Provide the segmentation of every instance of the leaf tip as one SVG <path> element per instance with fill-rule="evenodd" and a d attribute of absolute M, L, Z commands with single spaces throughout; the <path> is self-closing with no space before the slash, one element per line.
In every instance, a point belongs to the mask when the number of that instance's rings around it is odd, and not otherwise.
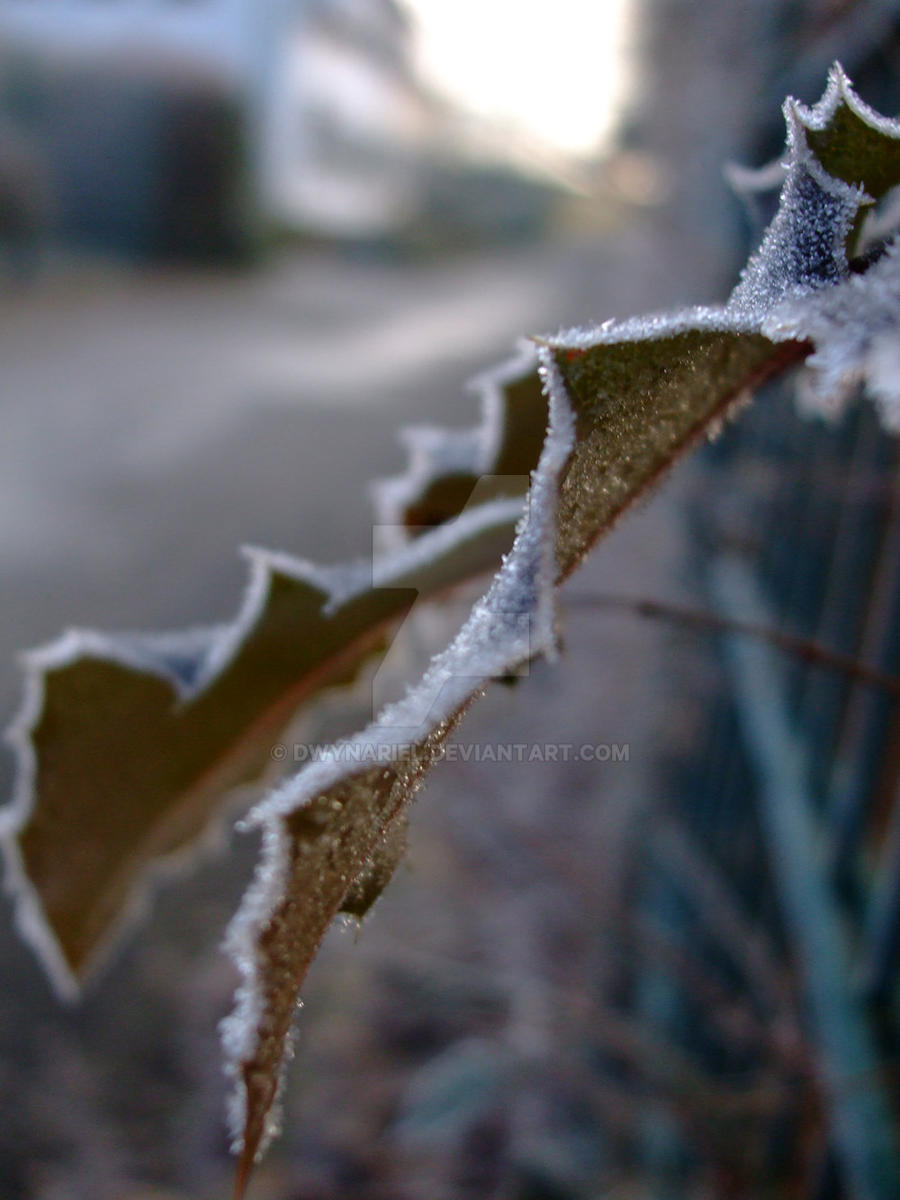
<path fill-rule="evenodd" d="M 245 1149 L 241 1154 L 236 1165 L 234 1186 L 233 1193 L 233 1200 L 244 1200 L 253 1164 L 252 1156 L 248 1156 Z"/>

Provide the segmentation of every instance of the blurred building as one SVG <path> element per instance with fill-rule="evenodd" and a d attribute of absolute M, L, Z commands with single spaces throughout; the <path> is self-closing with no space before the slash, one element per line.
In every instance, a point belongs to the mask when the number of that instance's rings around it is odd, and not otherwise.
<path fill-rule="evenodd" d="M 428 108 L 407 66 L 407 24 L 393 0 L 43 0 L 0 0 L 0 234 L 21 257 L 44 236 L 137 255 L 211 256 L 246 249 L 265 228 L 283 227 L 368 237 L 398 226 L 413 204 L 417 186 L 415 159 L 428 122 Z"/>

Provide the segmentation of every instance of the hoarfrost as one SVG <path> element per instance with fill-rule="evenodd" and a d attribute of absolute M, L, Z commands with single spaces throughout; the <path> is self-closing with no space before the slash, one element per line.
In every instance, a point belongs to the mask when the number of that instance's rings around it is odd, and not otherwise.
<path fill-rule="evenodd" d="M 290 819 L 323 803 L 344 820 L 357 797 L 347 762 L 380 763 L 376 781 L 370 765 L 361 775 L 365 785 L 390 795 L 389 809 L 398 809 L 411 799 L 421 780 L 421 766 L 428 767 L 462 712 L 490 680 L 555 647 L 555 524 L 559 479 L 574 443 L 574 421 L 567 403 L 551 396 L 551 426 L 515 541 L 486 595 L 477 604 L 452 644 L 434 659 L 420 683 L 401 700 L 387 707 L 371 725 L 289 779 L 253 810 L 243 825 L 263 828 L 263 849 L 255 880 L 228 931 L 226 945 L 242 975 L 235 1011 L 221 1025 L 227 1072 L 235 1084 L 228 1115 L 236 1147 L 248 1150 L 247 1128 L 258 1118 L 259 1127 L 248 1149 L 256 1159 L 278 1126 L 270 1115 L 250 1111 L 248 1094 L 260 1078 L 272 1089 L 260 1059 L 281 1078 L 283 1061 L 269 1062 L 273 1032 L 288 1014 L 269 998 L 271 961 L 261 948 L 259 932 L 279 927 L 285 897 L 290 895 L 295 859 Z M 375 815 L 362 821 L 361 839 L 367 846 L 367 856 L 386 830 Z M 328 847 L 330 861 L 341 848 L 342 835 L 335 833 Z M 349 786 L 350 801 L 332 802 L 338 789 L 345 794 Z"/>
<path fill-rule="evenodd" d="M 12 802 L 0 811 L 0 855 L 4 859 L 6 888 L 15 898 L 17 923 L 23 937 L 36 952 L 60 995 L 74 999 L 84 976 L 104 959 L 121 933 L 146 909 L 146 898 L 156 879 L 182 870 L 200 849 L 222 843 L 223 797 L 230 787 L 225 774 L 202 801 L 192 790 L 196 778 L 220 767 L 232 744 L 211 745 L 209 760 L 182 768 L 185 757 L 202 739 L 190 733 L 199 719 L 215 729 L 215 708 L 207 702 L 218 693 L 234 708 L 227 688 L 261 643 L 284 659 L 296 634 L 285 621 L 279 594 L 290 585 L 295 622 L 301 632 L 315 622 L 308 665 L 315 694 L 316 670 L 327 665 L 332 630 L 344 630 L 348 645 L 367 630 L 365 612 L 351 615 L 381 589 L 399 596 L 409 587 L 437 591 L 495 566 L 501 547 L 508 545 L 522 508 L 521 499 L 497 499 L 428 532 L 386 559 L 325 568 L 295 557 L 256 548 L 245 549 L 250 575 L 238 615 L 231 623 L 179 632 L 110 634 L 72 629 L 55 641 L 23 656 L 26 673 L 23 704 L 5 736 L 16 757 L 17 775 Z M 94 835 L 95 862 L 88 891 L 62 870 L 77 857 L 66 853 L 69 838 L 88 840 L 81 825 L 110 803 L 120 806 L 159 788 L 155 815 L 136 817 L 114 837 Z M 73 686 L 81 706 L 68 727 L 58 731 L 50 768 L 38 749 L 41 727 Z M 111 709 L 134 714 L 135 746 L 110 741 L 108 754 L 90 748 L 105 745 Z M 51 868 L 54 904 L 68 904 L 77 917 L 64 932 L 47 904 L 46 871 Z M 69 679 L 94 679 L 100 671 L 110 676 L 101 704 Z M 45 874 L 37 877 L 23 840 L 38 827 Z M 153 834 L 170 821 L 183 831 L 153 854 Z M 117 869 L 123 857 L 132 864 L 130 881 L 119 883 Z M 104 890 L 112 881 L 124 894 L 108 906 Z M 238 741 L 245 729 L 226 722 L 226 735 Z M 247 769 L 239 764 L 231 777 L 236 785 L 247 779 Z M 84 765 L 81 745 L 87 745 L 89 768 Z M 142 722 L 156 737 L 144 737 L 140 728 Z M 259 773 L 269 758 L 263 745 Z M 380 620 L 385 613 L 379 608 L 371 619 Z M 119 755 L 129 768 L 120 772 Z"/>
<path fill-rule="evenodd" d="M 828 174 L 809 145 L 808 135 L 827 129 L 842 105 L 867 119 L 838 66 L 822 101 L 812 109 L 787 101 L 788 149 L 780 206 L 727 304 L 567 331 L 538 341 L 540 370 L 550 407 L 550 428 L 516 540 L 492 586 L 451 646 L 434 660 L 421 683 L 366 729 L 299 773 L 260 804 L 249 819 L 264 829 L 264 851 L 257 878 L 229 932 L 228 945 L 244 976 L 237 1009 L 223 1030 L 237 1088 L 231 1115 L 235 1144 L 242 1145 L 241 1180 L 268 1137 L 267 1107 L 272 1101 L 296 986 L 301 982 L 315 947 L 298 952 L 291 940 L 304 897 L 323 903 L 307 873 L 322 870 L 322 845 L 333 870 L 337 853 L 354 845 L 368 855 L 384 827 L 410 800 L 448 732 L 489 679 L 554 646 L 554 591 L 557 580 L 575 566 L 595 538 L 687 445 L 744 399 L 750 387 L 808 353 L 810 338 L 821 344 L 817 369 L 843 377 L 852 348 L 825 350 L 831 324 L 844 318 L 826 302 L 847 287 L 861 288 L 850 276 L 846 248 L 871 197 L 854 181 Z M 486 462 L 496 441 L 498 392 L 485 389 L 485 420 L 480 431 L 443 436 L 430 428 L 408 434 L 413 468 L 408 476 L 382 485 L 378 494 L 382 514 L 394 519 L 443 472 L 468 471 Z M 868 370 L 886 404 L 891 357 L 878 337 L 867 342 Z M 346 749 L 386 748 L 384 768 L 348 771 Z M 308 829 L 326 819 L 326 802 L 340 795 L 341 814 L 326 840 Z M 404 763 L 397 740 L 415 744 L 421 770 Z M 895 277 L 884 267 L 884 291 L 870 297 L 873 308 L 884 306 Z M 900 127 L 882 120 L 877 132 L 900 137 Z M 864 335 L 860 327 L 845 337 L 855 347 Z"/>
<path fill-rule="evenodd" d="M 443 479 L 455 476 L 471 478 L 472 482 L 503 472 L 503 443 L 517 412 L 517 406 L 511 402 L 511 394 L 535 373 L 537 365 L 535 345 L 522 339 L 511 357 L 470 381 L 468 390 L 480 396 L 481 420 L 477 426 L 460 430 L 434 426 L 411 426 L 402 430 L 400 435 L 408 454 L 407 469 L 399 475 L 375 481 L 371 488 L 375 512 L 386 550 L 393 550 L 409 539 L 407 524 L 429 490 Z M 539 431 L 541 438 L 545 431 L 543 427 Z"/>
<path fill-rule="evenodd" d="M 777 309 L 765 323 L 763 329 L 773 337 L 806 337 L 817 347 L 806 363 L 809 370 L 798 399 L 805 411 L 831 417 L 837 414 L 860 384 L 864 386 L 877 405 L 885 427 L 900 433 L 900 245 L 889 245 L 884 255 L 862 275 L 850 274 L 839 286 L 812 296 L 788 302 Z"/>
<path fill-rule="evenodd" d="M 860 207 L 872 203 L 864 191 L 829 176 L 813 157 L 807 145 L 804 128 L 798 119 L 792 101 L 785 108 L 789 132 L 790 161 L 778 211 L 764 237 L 760 249 L 751 258 L 743 273 L 741 282 L 732 294 L 729 306 L 734 312 L 752 318 L 759 318 L 788 296 L 806 293 L 835 283 L 847 273 L 846 242 Z"/>

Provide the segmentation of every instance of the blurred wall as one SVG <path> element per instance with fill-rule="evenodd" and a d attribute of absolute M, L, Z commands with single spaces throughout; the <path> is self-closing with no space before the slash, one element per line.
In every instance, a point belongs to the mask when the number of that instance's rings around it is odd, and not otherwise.
<path fill-rule="evenodd" d="M 84 0 L 5 0 L 0 6 L 0 234 L 23 269 L 44 240 L 139 256 L 213 257 L 245 252 L 266 227 L 312 228 L 339 234 L 390 228 L 407 216 L 416 189 L 413 161 L 423 125 L 423 109 L 404 60 L 405 21 L 390 0 L 189 0 L 122 0 L 106 7 Z"/>

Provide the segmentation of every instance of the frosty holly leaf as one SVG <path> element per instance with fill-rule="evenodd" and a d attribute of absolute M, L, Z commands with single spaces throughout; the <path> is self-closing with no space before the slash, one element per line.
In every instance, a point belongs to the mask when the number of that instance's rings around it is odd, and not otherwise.
<path fill-rule="evenodd" d="M 277 1098 L 298 991 L 330 921 L 343 907 L 363 913 L 388 878 L 401 850 L 410 801 L 465 712 L 491 679 L 504 676 L 556 645 L 555 591 L 599 537 L 688 450 L 764 381 L 815 353 L 817 365 L 845 378 L 876 379 L 862 310 L 890 327 L 900 309 L 893 253 L 860 275 L 848 268 L 863 213 L 900 179 L 900 125 L 869 112 L 836 66 L 823 99 L 810 110 L 789 100 L 787 160 L 778 211 L 727 303 L 544 337 L 494 384 L 494 434 L 474 433 L 420 432 L 411 436 L 413 471 L 380 489 L 380 505 L 406 524 L 439 527 L 401 545 L 379 565 L 380 587 L 426 587 L 404 556 L 427 574 L 447 554 L 440 587 L 460 578 L 457 545 L 461 528 L 474 529 L 485 513 L 509 513 L 516 502 L 497 498 L 457 518 L 481 470 L 529 472 L 548 408 L 549 425 L 512 549 L 456 638 L 403 700 L 385 709 L 372 724 L 281 784 L 246 820 L 264 832 L 261 865 L 227 937 L 243 978 L 236 1010 L 223 1029 L 229 1068 L 234 1080 L 233 1131 L 239 1154 L 238 1193 L 276 1124 Z M 190 711 L 213 727 L 197 735 L 219 754 L 201 771 L 191 748 L 190 767 L 154 767 L 156 812 L 121 870 L 122 881 L 164 844 L 171 826 L 194 833 L 211 810 L 212 794 L 246 765 L 243 747 L 260 731 L 257 749 L 315 683 L 354 671 L 362 646 L 368 651 L 402 610 L 342 576 L 278 566 L 319 592 L 305 595 L 305 621 L 285 617 L 277 656 L 265 657 L 250 620 L 188 640 L 123 639 L 112 644 L 62 643 L 34 664 L 51 682 L 33 685 L 33 700 L 18 734 L 23 779 L 8 841 L 13 866 L 40 860 L 46 875 L 34 889 L 52 924 L 39 926 L 46 943 L 65 922 L 85 928 L 95 916 L 69 912 L 51 852 L 25 854 L 31 837 L 61 821 L 74 843 L 83 806 L 94 847 L 102 843 L 107 811 L 127 808 L 131 787 L 144 796 L 141 755 L 127 764 L 117 744 L 118 785 L 98 760 L 112 744 L 90 715 L 113 713 L 112 733 L 126 735 L 97 664 L 125 672 L 137 695 L 132 719 L 151 706 L 141 741 L 165 734 Z M 328 664 L 308 665 L 296 640 L 327 627 Z M 51 676 L 77 663 L 85 685 L 56 693 Z M 43 820 L 44 779 L 54 777 L 52 820 Z M 286 688 L 282 655 L 301 668 Z M 108 929 L 114 896 L 99 906 Z M 89 779 L 96 768 L 106 783 L 94 793 Z M 518 481 L 487 494 L 505 496 L 521 487 Z M 346 629 L 326 625 L 352 610 Z M 524 432 L 506 442 L 496 429 Z M 241 685 L 226 682 L 236 664 Z M 21 908 L 36 924 L 35 903 Z M 193 785 L 204 799 L 194 808 Z"/>
<path fill-rule="evenodd" d="M 821 100 L 811 108 L 789 99 L 786 111 L 802 125 L 808 147 L 823 170 L 831 177 L 862 188 L 875 201 L 879 200 L 900 181 L 900 143 L 897 139 L 897 123 L 877 113 L 857 96 L 840 66 L 836 63 L 830 73 L 827 88 Z"/>
<path fill-rule="evenodd" d="M 107 635 L 75 631 L 26 657 L 28 679 L 25 704 L 9 736 L 18 756 L 18 791 L 12 807 L 3 814 L 7 871 L 19 891 L 18 919 L 27 937 L 38 947 L 59 989 L 70 995 L 115 932 L 123 912 L 137 904 L 147 868 L 194 843 L 230 788 L 260 776 L 272 764 L 271 747 L 294 713 L 324 689 L 351 682 L 420 595 L 431 595 L 495 567 L 510 542 L 520 505 L 503 501 L 485 506 L 381 563 L 321 569 L 288 556 L 248 550 L 251 576 L 242 610 L 233 625 L 170 635 Z"/>
<path fill-rule="evenodd" d="M 522 494 L 538 461 L 548 422 L 547 402 L 538 373 L 536 349 L 532 342 L 521 342 L 514 357 L 472 381 L 471 387 L 482 396 L 482 420 L 480 426 L 462 431 L 430 426 L 412 427 L 401 432 L 409 454 L 409 466 L 404 475 L 377 482 L 373 491 L 379 520 L 389 528 L 420 530 L 440 524 L 461 512 L 465 507 L 495 498 Z"/>
<path fill-rule="evenodd" d="M 239 1190 L 272 1129 L 281 1071 L 298 989 L 349 880 L 405 812 L 427 769 L 439 758 L 443 742 L 490 679 L 509 672 L 527 658 L 554 650 L 554 589 L 575 567 L 596 539 L 688 449 L 762 381 L 807 357 L 814 344 L 800 319 L 789 329 L 773 316 L 863 283 L 848 271 L 848 249 L 861 212 L 873 199 L 864 189 L 870 165 L 882 186 L 886 178 L 879 140 L 891 156 L 900 137 L 900 126 L 877 119 L 853 163 L 860 180 L 837 178 L 825 171 L 805 138 L 812 125 L 827 152 L 831 116 L 838 137 L 847 138 L 842 106 L 852 97 L 853 113 L 865 111 L 836 67 L 828 91 L 815 110 L 787 105 L 789 163 L 777 214 L 727 304 L 567 333 L 543 341 L 537 355 L 550 410 L 550 426 L 514 547 L 488 593 L 454 643 L 437 659 L 419 687 L 362 733 L 335 748 L 333 760 L 305 769 L 255 810 L 250 822 L 264 827 L 264 854 L 256 881 L 233 925 L 228 943 L 245 977 L 236 1012 L 225 1025 L 225 1043 L 237 1087 L 232 1121 L 240 1151 Z M 375 750 L 379 766 L 347 767 L 368 749 Z"/>
<path fill-rule="evenodd" d="M 851 276 L 842 287 L 787 304 L 771 316 L 768 326 L 775 335 L 791 336 L 800 328 L 818 347 L 810 359 L 799 397 L 801 406 L 809 412 L 833 417 L 861 384 L 877 404 L 885 428 L 900 433 L 900 258 L 897 245 L 892 243 L 863 276 Z"/>

